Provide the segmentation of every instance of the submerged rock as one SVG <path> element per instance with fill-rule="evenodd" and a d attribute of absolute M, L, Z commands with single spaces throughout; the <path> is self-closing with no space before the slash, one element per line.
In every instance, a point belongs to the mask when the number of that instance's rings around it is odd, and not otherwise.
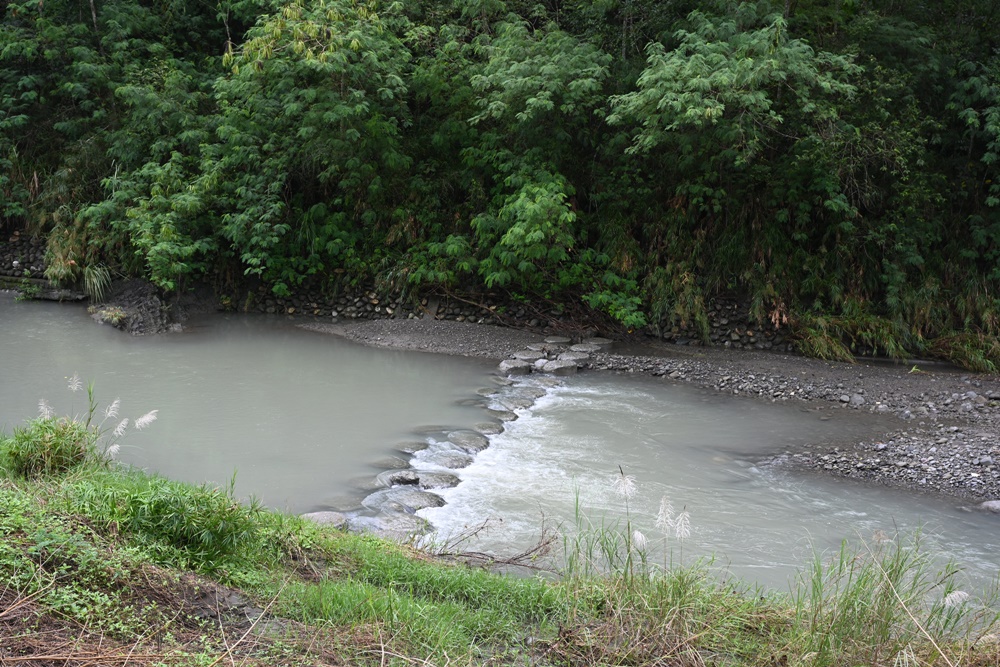
<path fill-rule="evenodd" d="M 1000 513 L 1000 500 L 990 500 L 982 503 L 977 506 L 978 509 L 995 513 Z"/>
<path fill-rule="evenodd" d="M 395 512 L 402 511 L 408 513 L 413 513 L 421 509 L 444 506 L 444 501 L 439 495 L 408 486 L 402 486 L 381 490 L 371 494 L 362 500 L 362 505 L 370 509 L 383 510 L 389 512 Z"/>
<path fill-rule="evenodd" d="M 423 456 L 422 460 L 428 463 L 450 469 L 459 469 L 464 468 L 471 464 L 473 460 L 471 456 L 462 452 L 446 450 L 446 451 L 429 452 Z"/>
<path fill-rule="evenodd" d="M 366 516 L 360 515 L 348 517 L 348 527 L 351 532 L 371 533 L 384 538 L 404 541 L 415 535 L 423 534 L 429 531 L 431 526 L 426 520 L 416 515 L 396 512 L 383 512 L 376 516 Z"/>
<path fill-rule="evenodd" d="M 448 434 L 448 440 L 464 451 L 471 453 L 476 453 L 485 449 L 489 446 L 489 440 L 483 434 L 469 430 L 453 431 Z"/>
<path fill-rule="evenodd" d="M 502 433 L 504 430 L 503 424 L 496 422 L 482 422 L 474 425 L 475 430 L 486 435 L 494 435 Z"/>

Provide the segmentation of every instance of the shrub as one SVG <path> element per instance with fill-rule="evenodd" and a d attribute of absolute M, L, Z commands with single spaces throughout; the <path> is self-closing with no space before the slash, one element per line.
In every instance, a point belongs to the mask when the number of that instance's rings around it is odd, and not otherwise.
<path fill-rule="evenodd" d="M 14 429 L 13 436 L 0 441 L 0 446 L 10 470 L 16 475 L 31 478 L 66 472 L 84 463 L 95 451 L 97 433 L 79 421 L 61 418 L 43 416 L 30 420 L 26 426 Z"/>
<path fill-rule="evenodd" d="M 203 484 L 198 486 L 177 482 L 135 471 L 118 470 L 113 473 L 80 481 L 69 489 L 72 510 L 82 513 L 97 523 L 120 534 L 133 535 L 150 543 L 162 545 L 181 552 L 180 557 L 205 572 L 217 569 L 223 559 L 237 554 L 242 547 L 255 541 L 258 536 L 260 506 L 256 501 L 244 506 L 233 496 L 232 486 L 222 489 Z M 157 550 L 159 560 L 167 562 L 176 560 L 178 555 Z"/>

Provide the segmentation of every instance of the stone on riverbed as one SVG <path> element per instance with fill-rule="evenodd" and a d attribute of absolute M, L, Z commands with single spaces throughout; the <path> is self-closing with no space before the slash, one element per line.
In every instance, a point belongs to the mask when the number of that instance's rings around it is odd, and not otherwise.
<path fill-rule="evenodd" d="M 606 338 L 598 337 L 583 340 L 582 343 L 596 346 L 603 351 L 608 351 L 614 345 L 614 341 Z"/>
<path fill-rule="evenodd" d="M 544 343 L 551 345 L 568 345 L 572 342 L 570 338 L 561 336 L 549 336 L 544 339 Z"/>
<path fill-rule="evenodd" d="M 474 454 L 485 449 L 489 446 L 489 440 L 483 434 L 470 430 L 448 432 L 448 440 L 464 451 Z"/>
<path fill-rule="evenodd" d="M 380 485 L 389 487 L 403 485 L 417 485 L 419 482 L 419 476 L 416 470 L 409 469 L 404 470 L 396 470 L 384 471 L 376 476 L 376 480 Z"/>
<path fill-rule="evenodd" d="M 450 469 L 459 469 L 464 468 L 471 464 L 473 460 L 468 454 L 456 451 L 437 451 L 435 452 L 428 452 L 422 459 L 424 462 Z"/>
<path fill-rule="evenodd" d="M 376 516 L 353 516 L 348 519 L 348 527 L 353 532 L 363 532 L 375 534 L 383 538 L 404 541 L 408 540 L 411 536 L 428 532 L 432 526 L 422 517 L 404 513 L 390 512 L 380 514 Z"/>
<path fill-rule="evenodd" d="M 532 364 L 526 361 L 515 359 L 503 360 L 498 366 L 498 371 L 504 375 L 524 375 L 529 373 L 532 367 Z"/>
<path fill-rule="evenodd" d="M 577 344 L 570 347 L 570 352 L 592 353 L 600 352 L 601 348 L 599 346 L 591 344 L 585 343 Z"/>
<path fill-rule="evenodd" d="M 421 509 L 439 507 L 445 504 L 441 497 L 433 493 L 406 486 L 402 486 L 381 490 L 371 494 L 362 500 L 362 505 L 370 509 L 382 510 L 387 512 L 400 511 L 408 513 L 413 513 Z"/>
<path fill-rule="evenodd" d="M 348 518 L 343 513 L 332 511 L 318 511 L 316 512 L 306 513 L 301 515 L 302 518 L 312 521 L 321 525 L 329 525 L 340 530 L 348 525 Z"/>
<path fill-rule="evenodd" d="M 570 361 L 578 363 L 588 361 L 591 359 L 590 354 L 583 352 L 574 352 L 572 351 L 559 354 L 558 356 L 558 360 L 566 361 Z"/>
<path fill-rule="evenodd" d="M 474 425 L 475 430 L 486 435 L 494 435 L 502 433 L 504 430 L 502 423 L 494 422 L 482 422 Z"/>
<path fill-rule="evenodd" d="M 437 472 L 420 472 L 419 475 L 420 482 L 419 483 L 421 488 L 427 489 L 450 488 L 455 486 L 461 481 L 458 477 L 449 473 Z"/>
<path fill-rule="evenodd" d="M 542 351 L 523 350 L 523 351 L 514 352 L 512 356 L 515 359 L 532 363 L 540 359 L 546 358 L 546 353 Z"/>
<path fill-rule="evenodd" d="M 995 513 L 1000 513 L 1000 500 L 990 500 L 982 503 L 977 506 L 977 510 L 978 509 Z"/>
<path fill-rule="evenodd" d="M 486 412 L 491 416 L 503 422 L 509 422 L 517 419 L 517 414 L 508 410 L 498 409 L 488 409 Z"/>
<path fill-rule="evenodd" d="M 544 372 L 562 376 L 574 374 L 578 371 L 578 367 L 576 363 L 572 361 L 558 360 L 547 362 L 542 369 Z"/>

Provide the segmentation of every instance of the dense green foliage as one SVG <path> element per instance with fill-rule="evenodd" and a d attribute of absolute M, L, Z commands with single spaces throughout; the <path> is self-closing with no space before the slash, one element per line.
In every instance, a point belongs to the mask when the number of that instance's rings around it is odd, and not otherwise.
<path fill-rule="evenodd" d="M 516 0 L 448 0 L 381 3 L 365 0 L 224 0 L 214 5 L 177 0 L 142 3 L 128 0 L 17 2 L 0 5 L 0 225 L 42 231 L 49 238 L 49 277 L 70 281 L 94 266 L 143 275 L 171 291 L 197 279 L 257 275 L 278 294 L 349 280 L 400 290 L 489 288 L 528 298 L 585 303 L 630 326 L 704 325 L 710 297 L 729 293 L 748 300 L 759 322 L 791 322 L 813 353 L 843 354 L 851 344 L 890 353 L 924 351 L 985 369 L 998 362 L 1000 262 L 1000 14 L 991 0 L 950 0 L 940 3 L 689 0 L 520 3 Z"/>

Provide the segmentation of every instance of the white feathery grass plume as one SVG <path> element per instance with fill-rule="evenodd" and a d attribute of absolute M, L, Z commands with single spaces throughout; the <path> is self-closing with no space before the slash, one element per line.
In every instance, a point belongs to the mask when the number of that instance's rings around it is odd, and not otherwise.
<path fill-rule="evenodd" d="M 83 385 L 81 380 L 78 374 L 74 374 L 73 376 L 68 379 L 68 389 L 71 391 L 76 392 L 82 389 Z"/>
<path fill-rule="evenodd" d="M 614 493 L 620 498 L 627 500 L 632 498 L 635 494 L 637 490 L 636 481 L 635 477 L 624 473 L 621 467 L 619 467 L 620 473 L 615 479 L 613 486 Z"/>
<path fill-rule="evenodd" d="M 690 537 L 691 530 L 690 527 L 690 514 L 686 511 L 682 511 L 676 518 L 673 523 L 675 537 L 680 540 Z"/>
<path fill-rule="evenodd" d="M 40 399 L 38 404 L 39 412 L 39 416 L 44 419 L 51 419 L 54 415 L 54 411 L 47 401 L 46 399 Z"/>
<path fill-rule="evenodd" d="M 129 424 L 129 418 L 124 418 L 116 427 L 113 432 L 114 437 L 121 437 L 125 432 Z"/>
<path fill-rule="evenodd" d="M 655 523 L 655 527 L 665 533 L 669 532 L 673 525 L 674 513 L 674 509 L 666 494 L 661 499 L 660 504 Z"/>
<path fill-rule="evenodd" d="M 105 417 L 109 419 L 114 419 L 118 417 L 120 405 L 120 398 L 116 398 L 105 410 Z"/>
<path fill-rule="evenodd" d="M 970 594 L 964 591 L 957 590 L 950 593 L 944 598 L 943 603 L 944 607 L 956 607 L 966 602 L 971 598 Z"/>
<path fill-rule="evenodd" d="M 635 550 L 640 551 L 645 551 L 648 545 L 648 540 L 642 532 L 637 529 L 632 532 L 632 544 Z"/>
<path fill-rule="evenodd" d="M 116 443 L 109 446 L 105 451 L 106 455 L 113 460 L 118 453 L 120 449 L 120 444 Z"/>
<path fill-rule="evenodd" d="M 158 410 L 153 410 L 135 420 L 135 428 L 138 430 L 142 430 L 156 420 Z"/>

